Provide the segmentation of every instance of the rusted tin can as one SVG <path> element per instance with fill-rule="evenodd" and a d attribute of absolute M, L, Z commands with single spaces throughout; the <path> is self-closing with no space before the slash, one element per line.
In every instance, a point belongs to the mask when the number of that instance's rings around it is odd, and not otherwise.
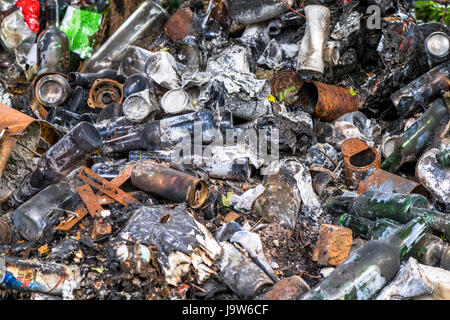
<path fill-rule="evenodd" d="M 357 193 L 360 194 L 364 193 L 367 191 L 377 191 L 387 193 L 392 193 L 409 194 L 411 193 L 420 194 L 424 196 L 430 200 L 431 196 L 430 192 L 423 186 L 419 183 L 402 177 L 391 173 L 387 171 L 377 168 L 369 169 L 364 179 L 359 184 Z"/>
<path fill-rule="evenodd" d="M 341 150 L 344 156 L 344 159 L 347 181 L 350 186 L 357 186 L 364 176 L 367 171 L 372 168 L 380 168 L 381 164 L 380 156 L 376 150 L 372 147 L 368 146 L 366 142 L 360 139 L 356 138 L 352 138 L 347 140 L 342 143 Z"/>
<path fill-rule="evenodd" d="M 177 41 L 182 40 L 187 36 L 193 33 L 194 29 L 194 16 L 192 10 L 188 7 L 178 9 L 166 23 L 164 27 L 164 31 L 169 38 L 173 41 Z"/>
<path fill-rule="evenodd" d="M 63 295 L 63 288 L 74 288 L 78 287 L 80 278 L 78 268 L 74 266 L 68 267 L 61 264 L 28 260 L 23 260 L 16 257 L 5 256 L 0 258 L 0 285 L 10 289 L 16 289 L 28 291 L 37 292 L 53 295 Z M 68 283 L 73 281 L 73 285 Z"/>
<path fill-rule="evenodd" d="M 280 102 L 284 102 L 288 106 L 294 103 L 298 99 L 297 95 L 299 91 L 302 87 L 304 82 L 298 74 L 293 70 L 286 69 L 288 70 L 283 70 L 276 73 L 275 74 L 271 82 L 271 89 L 272 93 Z"/>
<path fill-rule="evenodd" d="M 305 81 L 299 93 L 299 102 L 303 107 L 307 107 L 305 111 L 311 113 L 315 117 L 327 122 L 331 122 L 337 119 L 347 113 L 358 111 L 358 96 L 351 96 L 349 89 L 335 86 L 313 81 Z"/>
<path fill-rule="evenodd" d="M 165 165 L 161 164 L 146 159 L 138 161 L 132 172 L 131 181 L 134 186 L 140 189 L 160 196 L 175 202 L 182 202 L 186 201 L 192 208 L 200 208 L 206 199 L 208 194 L 208 187 L 205 181 L 177 170 L 175 170 Z"/>

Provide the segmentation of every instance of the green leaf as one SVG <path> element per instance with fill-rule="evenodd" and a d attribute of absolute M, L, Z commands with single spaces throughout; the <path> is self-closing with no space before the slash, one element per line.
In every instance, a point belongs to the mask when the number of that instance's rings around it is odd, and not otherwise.
<path fill-rule="evenodd" d="M 359 91 L 352 89 L 354 88 L 350 88 L 349 91 L 352 96 L 356 96 L 358 92 Z"/>
<path fill-rule="evenodd" d="M 102 274 L 104 272 L 104 268 L 92 268 L 92 270 L 98 272 L 100 274 Z"/>
<path fill-rule="evenodd" d="M 231 206 L 230 203 L 233 193 L 228 191 L 227 196 L 226 196 L 222 194 L 222 202 L 225 207 L 229 207 Z"/>

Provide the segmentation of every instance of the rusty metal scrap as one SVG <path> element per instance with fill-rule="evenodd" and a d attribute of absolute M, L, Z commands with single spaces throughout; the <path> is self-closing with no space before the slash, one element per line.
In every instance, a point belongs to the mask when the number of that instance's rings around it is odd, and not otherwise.
<path fill-rule="evenodd" d="M 90 108 L 98 108 L 103 109 L 109 104 L 113 103 L 122 104 L 124 96 L 123 91 L 123 85 L 118 82 L 114 80 L 108 79 L 96 79 L 93 84 L 91 88 L 89 93 L 89 97 L 87 103 Z"/>
<path fill-rule="evenodd" d="M 121 204 L 125 206 L 136 201 L 131 195 L 129 195 L 120 189 L 115 185 L 86 167 L 83 167 L 77 175 L 77 177 L 86 183 L 102 192 L 106 194 Z"/>
<path fill-rule="evenodd" d="M 370 169 L 365 179 L 360 182 L 358 188 L 358 195 L 368 191 L 377 191 L 389 193 L 393 193 L 408 194 L 413 193 L 420 194 L 426 197 L 426 198 L 431 199 L 431 195 L 429 191 L 423 186 L 419 183 L 402 177 L 379 168 Z"/>

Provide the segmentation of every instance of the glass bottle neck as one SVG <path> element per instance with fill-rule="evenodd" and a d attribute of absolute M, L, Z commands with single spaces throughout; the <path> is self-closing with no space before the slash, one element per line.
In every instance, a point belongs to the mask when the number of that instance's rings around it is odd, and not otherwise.
<path fill-rule="evenodd" d="M 58 9 L 58 2 L 54 0 L 48 0 L 46 4 L 46 26 L 47 28 L 51 26 L 58 26 L 59 22 Z"/>

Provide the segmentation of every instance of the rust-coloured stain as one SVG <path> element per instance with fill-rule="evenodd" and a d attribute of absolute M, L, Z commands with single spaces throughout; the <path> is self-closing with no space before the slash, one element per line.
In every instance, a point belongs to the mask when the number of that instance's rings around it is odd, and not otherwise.
<path fill-rule="evenodd" d="M 112 230 L 112 225 L 108 222 L 102 219 L 97 219 L 99 220 L 95 220 L 93 228 L 91 237 L 95 240 L 99 239 L 100 237 L 105 236 L 111 234 Z"/>
<path fill-rule="evenodd" d="M 358 96 L 351 96 L 349 89 L 340 87 L 317 82 L 313 82 L 317 89 L 318 99 L 315 108 L 314 116 L 326 122 L 331 122 L 337 119 L 347 113 L 358 111 L 358 103 L 359 105 Z"/>
<path fill-rule="evenodd" d="M 366 178 L 359 183 L 358 190 L 358 194 L 361 194 L 367 191 L 376 191 L 388 193 L 393 193 L 408 194 L 412 193 L 424 195 L 427 199 L 431 199 L 431 194 L 420 183 L 404 178 L 400 176 L 378 168 L 373 170 Z"/>
<path fill-rule="evenodd" d="M 381 168 L 381 161 L 380 157 L 378 153 L 374 148 L 367 145 L 367 143 L 360 139 L 356 138 L 351 138 L 343 142 L 341 146 L 341 150 L 344 156 L 344 161 L 346 168 L 346 173 L 347 181 L 350 186 L 356 186 L 362 179 L 365 173 L 371 168 Z"/>
<path fill-rule="evenodd" d="M 194 31 L 194 17 L 193 13 L 189 7 L 181 8 L 166 22 L 164 27 L 164 31 L 169 38 L 173 41 L 178 41 L 183 39 Z"/>

